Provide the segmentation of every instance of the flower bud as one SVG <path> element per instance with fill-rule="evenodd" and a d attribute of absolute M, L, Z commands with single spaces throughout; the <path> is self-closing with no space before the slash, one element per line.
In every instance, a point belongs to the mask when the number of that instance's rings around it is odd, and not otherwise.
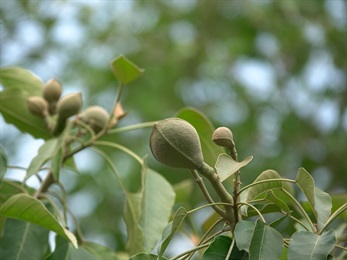
<path fill-rule="evenodd" d="M 80 110 L 82 106 L 82 102 L 81 93 L 73 93 L 65 96 L 60 99 L 57 104 L 57 109 L 58 119 L 63 120 L 61 119 L 66 119 L 72 116 L 77 114 Z"/>
<path fill-rule="evenodd" d="M 230 129 L 226 127 L 219 127 L 213 132 L 212 139 L 217 145 L 229 148 L 231 148 L 235 146 L 233 139 L 233 135 Z"/>
<path fill-rule="evenodd" d="M 179 168 L 198 169 L 204 164 L 200 141 L 197 131 L 191 124 L 186 121 L 179 118 L 168 118 L 154 124 L 150 138 L 150 148 L 156 160 L 168 166 Z"/>
<path fill-rule="evenodd" d="M 99 106 L 92 106 L 90 107 L 89 107 L 81 113 L 78 117 L 81 120 L 91 126 L 91 127 L 95 132 L 96 133 L 100 132 L 105 126 L 110 116 L 108 112 L 103 108 Z"/>
<path fill-rule="evenodd" d="M 43 117 L 47 116 L 48 114 L 48 104 L 46 100 L 40 96 L 32 96 L 27 99 L 27 103 L 29 111 L 33 114 L 36 115 Z"/>
<path fill-rule="evenodd" d="M 47 81 L 43 89 L 42 96 L 50 103 L 56 103 L 59 99 L 61 97 L 62 91 L 62 87 L 60 83 L 60 82 L 55 79 L 50 79 L 52 80 Z"/>

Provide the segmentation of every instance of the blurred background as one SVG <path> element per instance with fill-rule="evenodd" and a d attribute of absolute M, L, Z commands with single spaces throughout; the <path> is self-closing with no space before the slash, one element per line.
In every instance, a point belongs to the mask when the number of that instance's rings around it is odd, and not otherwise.
<path fill-rule="evenodd" d="M 122 99 L 123 108 L 130 113 L 119 126 L 159 120 L 175 115 L 179 110 L 187 106 L 196 108 L 206 115 L 215 127 L 226 126 L 233 131 L 240 159 L 253 155 L 255 159 L 242 171 L 244 184 L 251 182 L 265 169 L 274 169 L 284 177 L 295 178 L 298 168 L 302 166 L 314 176 L 317 186 L 332 193 L 346 192 L 347 180 L 347 31 L 347 2 L 342 0 L 232 0 L 228 1 L 196 0 L 135 1 L 131 0 L 99 1 L 88 0 L 59 1 L 1 0 L 0 13 L 1 66 L 20 66 L 32 71 L 45 81 L 55 78 L 62 82 L 65 94 L 74 91 L 83 92 L 84 107 L 97 104 L 111 111 L 117 89 L 117 83 L 110 69 L 110 62 L 121 53 L 145 70 L 144 75 L 125 89 Z M 65 170 L 61 178 L 69 194 L 68 201 L 87 238 L 120 250 L 124 248 L 126 230 L 121 217 L 123 208 L 122 193 L 118 183 L 110 180 L 110 169 L 97 154 L 87 150 L 75 156 L 80 175 Z M 37 140 L 19 132 L 0 117 L 1 129 L 0 142 L 8 157 L 9 164 L 27 167 L 44 140 Z M 141 156 L 149 155 L 149 165 L 162 174 L 174 185 L 192 177 L 184 171 L 169 169 L 155 162 L 148 148 L 149 128 L 119 135 L 116 141 L 132 149 Z M 131 183 L 131 176 L 139 174 L 132 160 L 124 154 L 114 153 L 113 157 L 127 182 Z M 191 208 L 201 203 L 202 196 L 198 190 L 186 204 Z M 8 178 L 22 179 L 26 172 L 13 170 L 6 173 Z M 35 179 L 28 183 L 35 187 Z"/>

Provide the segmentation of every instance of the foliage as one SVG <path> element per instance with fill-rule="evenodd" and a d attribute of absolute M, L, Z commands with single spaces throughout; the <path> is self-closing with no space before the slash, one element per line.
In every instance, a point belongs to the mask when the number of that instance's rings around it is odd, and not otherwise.
<path fill-rule="evenodd" d="M 32 123 L 24 118 L 22 114 L 30 114 L 29 104 L 24 97 L 38 96 L 48 84 L 31 84 L 31 82 L 41 82 L 33 74 L 24 69 L 16 67 L 2 69 L 1 79 L 4 89 L 0 94 L 4 102 L 0 108 L 6 121 L 22 131 L 46 140 L 26 170 L 26 175 L 21 183 L 4 178 L 7 168 L 15 167 L 7 164 L 7 157 L 1 149 L 1 203 L 0 212 L 1 222 L 0 253 L 6 258 L 26 259 L 30 256 L 36 259 L 77 259 L 81 258 L 102 259 L 168 259 L 167 250 L 176 235 L 182 231 L 182 226 L 196 213 L 208 207 L 215 211 L 204 225 L 206 230 L 192 249 L 178 254 L 170 259 L 185 259 L 193 257 L 199 251 L 203 259 L 276 259 L 280 258 L 297 259 L 306 258 L 323 259 L 334 256 L 341 259 L 346 253 L 345 241 L 341 240 L 346 230 L 346 216 L 347 202 L 332 198 L 328 193 L 317 188 L 312 177 L 304 168 L 300 168 L 294 180 L 283 178 L 274 170 L 265 170 L 251 184 L 241 187 L 243 175 L 241 171 L 253 158 L 248 157 L 239 163 L 235 142 L 213 144 L 211 140 L 214 130 L 210 121 L 199 111 L 189 108 L 182 109 L 177 116 L 185 120 L 175 120 L 175 124 L 193 124 L 200 138 L 203 156 L 205 161 L 215 164 L 215 169 L 206 164 L 191 171 L 208 204 L 189 210 L 182 206 L 172 215 L 177 190 L 164 178 L 148 166 L 146 158 L 142 158 L 128 148 L 112 140 L 114 135 L 140 128 L 154 126 L 154 122 L 118 127 L 119 121 L 126 115 L 122 109 L 120 98 L 124 88 L 142 74 L 143 70 L 121 55 L 112 62 L 112 69 L 119 83 L 113 109 L 101 130 L 95 130 L 93 121 L 86 121 L 79 115 L 70 115 L 63 125 L 62 131 L 57 137 L 55 128 L 60 127 L 60 111 L 35 115 L 35 119 L 41 123 L 39 128 L 32 127 Z M 79 223 L 67 205 L 67 194 L 61 180 L 62 175 L 61 168 L 69 166 L 78 172 L 73 158 L 84 149 L 90 149 L 101 155 L 109 166 L 124 195 L 123 217 L 127 228 L 127 243 L 124 250 L 115 250 L 85 239 Z M 130 156 L 139 166 L 136 177 L 132 182 L 138 183 L 137 187 L 131 187 L 125 181 L 129 178 L 121 175 L 117 167 L 117 161 L 112 158 L 107 149 L 118 150 Z M 34 176 L 39 178 L 38 171 L 45 171 L 46 175 L 37 190 L 27 187 L 27 181 Z M 171 136 L 168 140 L 170 146 L 171 138 L 180 138 L 188 128 L 176 128 L 171 129 Z M 54 250 L 51 250 L 48 245 L 49 231 L 56 233 Z M 284 222 L 295 228 L 289 234 L 278 227 Z M 10 114 L 8 99 L 19 105 Z M 16 89 L 18 96 L 9 96 L 5 94 Z M 175 146 L 175 149 L 190 149 L 189 145 Z M 53 183 L 59 187 L 58 192 L 52 189 Z M 205 186 L 204 179 L 209 180 L 210 186 Z M 302 201 L 297 200 L 302 194 L 306 199 Z M 184 131 L 178 135 L 173 131 Z M 170 132 L 170 119 L 169 125 L 166 130 Z M 73 224 L 69 223 L 69 219 L 73 219 Z"/>

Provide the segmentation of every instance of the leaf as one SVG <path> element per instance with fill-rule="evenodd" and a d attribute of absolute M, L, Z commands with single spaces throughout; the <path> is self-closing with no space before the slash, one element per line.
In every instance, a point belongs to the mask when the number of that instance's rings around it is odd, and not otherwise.
<path fill-rule="evenodd" d="M 307 259 L 313 259 L 318 260 L 322 259 L 327 259 L 328 255 L 333 249 L 336 244 L 335 234 L 334 230 L 330 230 L 325 232 L 320 236 L 311 232 L 306 231 L 302 231 L 294 233 L 291 239 L 288 250 L 288 260 Z"/>
<path fill-rule="evenodd" d="M 226 154 L 220 154 L 215 165 L 215 167 L 221 181 L 222 182 L 228 178 L 240 169 L 248 164 L 253 158 L 253 156 L 250 156 L 240 162 L 236 162 L 233 158 Z"/>
<path fill-rule="evenodd" d="M 96 259 L 117 259 L 115 252 L 111 249 L 109 248 L 93 242 L 84 241 L 80 248 L 82 248 L 86 250 L 92 255 L 96 257 Z"/>
<path fill-rule="evenodd" d="M 249 252 L 249 248 L 251 243 L 252 235 L 253 237 L 253 232 L 255 227 L 255 223 L 250 221 L 248 221 L 242 220 L 238 222 L 235 227 L 234 234 L 236 242 L 236 244 L 239 250 L 244 250 L 247 252 Z"/>
<path fill-rule="evenodd" d="M 315 186 L 314 180 L 310 174 L 303 168 L 300 168 L 297 174 L 296 181 L 298 185 L 305 195 L 309 202 L 317 221 L 318 226 L 318 230 L 321 230 L 325 223 L 328 219 L 330 215 L 332 206 L 332 202 L 331 198 L 328 193 L 326 193 Z"/>
<path fill-rule="evenodd" d="M 39 148 L 38 153 L 33 159 L 30 164 L 27 170 L 27 173 L 24 179 L 24 182 L 33 175 L 38 173 L 38 172 L 45 163 L 53 157 L 55 156 L 59 149 L 58 144 L 58 138 L 54 138 L 47 141 Z"/>
<path fill-rule="evenodd" d="M 41 201 L 34 198 L 26 194 L 17 194 L 8 199 L 0 208 L 0 215 L 7 217 L 18 219 L 30 222 L 41 226 L 53 231 L 72 242 L 77 249 L 77 241 L 74 235 L 68 230 L 61 226 L 55 218 L 48 210 Z"/>
<path fill-rule="evenodd" d="M 6 173 L 7 169 L 7 158 L 5 153 L 1 147 L 0 148 L 0 180 L 1 182 Z"/>
<path fill-rule="evenodd" d="M 48 129 L 43 118 L 37 116 L 30 113 L 27 107 L 27 98 L 30 96 L 21 90 L 9 88 L 11 89 L 6 89 L 0 92 L 0 111 L 4 118 L 7 123 L 12 124 L 24 133 L 28 133 L 34 137 L 37 138 L 49 139 L 52 136 Z"/>
<path fill-rule="evenodd" d="M 20 182 L 12 180 L 5 179 L 0 182 L 0 205 L 2 205 L 7 199 L 16 194 L 26 192 L 33 195 L 36 190 L 30 187 L 24 185 Z"/>
<path fill-rule="evenodd" d="M 176 199 L 175 203 L 185 202 L 191 197 L 194 187 L 194 183 L 192 179 L 186 179 L 184 180 L 179 182 L 173 185 L 173 189 L 174 189 L 176 195 Z"/>
<path fill-rule="evenodd" d="M 279 189 L 283 187 L 282 183 L 283 182 L 274 180 L 270 182 L 261 183 L 257 185 L 252 186 L 249 190 L 247 198 L 247 201 L 250 201 L 254 199 L 261 194 L 267 191 L 274 189 Z M 279 174 L 276 171 L 272 170 L 267 170 L 263 172 L 262 172 L 253 183 L 256 183 L 264 180 L 275 179 L 281 178 Z"/>
<path fill-rule="evenodd" d="M 20 90 L 24 92 L 30 96 L 41 96 L 43 87 L 43 82 L 35 75 L 28 70 L 18 67 L 7 67 L 0 69 L 0 81 L 4 88 L 5 89 Z"/>
<path fill-rule="evenodd" d="M 178 112 L 176 116 L 187 121 L 194 126 L 199 135 L 201 143 L 204 159 L 205 162 L 210 165 L 214 165 L 220 153 L 225 153 L 225 149 L 217 145 L 212 142 L 212 136 L 214 129 L 212 124 L 204 114 L 197 110 L 192 108 L 187 107 L 189 108 L 185 108 Z"/>
<path fill-rule="evenodd" d="M 48 238 L 49 230 L 33 224 L 26 222 L 18 220 L 12 219 L 6 219 L 3 232 L 0 237 L 0 253 L 1 259 L 15 259 L 19 260 L 38 259 L 44 259 L 44 256 L 49 248 L 48 242 Z"/>
<path fill-rule="evenodd" d="M 228 254 L 232 241 L 231 237 L 225 236 L 217 236 L 205 252 L 203 256 L 203 260 L 225 260 Z M 235 246 L 234 246 L 230 255 L 227 260 L 234 260 L 247 259 L 248 255 L 246 251 L 241 251 Z"/>
<path fill-rule="evenodd" d="M 139 253 L 135 255 L 130 258 L 130 260 L 158 260 L 158 259 L 162 260 L 166 260 L 168 259 L 162 256 L 159 259 L 157 255 L 145 253 Z"/>
<path fill-rule="evenodd" d="M 290 209 L 287 204 L 277 197 L 272 190 L 271 190 L 266 193 L 265 199 L 273 203 L 282 209 L 286 214 L 290 215 L 291 213 Z"/>
<path fill-rule="evenodd" d="M 49 260 L 54 260 L 69 259 L 69 257 L 70 251 L 69 253 L 70 247 L 70 243 L 65 239 L 60 236 L 57 235 L 55 238 L 55 249 L 53 253 L 46 259 Z"/>
<path fill-rule="evenodd" d="M 145 70 L 140 68 L 125 57 L 121 55 L 115 59 L 112 63 L 111 65 L 113 73 L 119 81 L 123 84 L 127 84 L 135 80 L 140 76 L 141 76 L 144 71 Z"/>
<path fill-rule="evenodd" d="M 255 259 L 264 259 L 268 260 L 277 259 L 281 256 L 283 249 L 283 239 L 281 235 L 278 231 L 271 227 L 265 224 L 259 219 L 258 219 L 255 226 L 250 246 L 249 248 L 250 260 Z"/>
<path fill-rule="evenodd" d="M 179 207 L 174 216 L 173 221 L 168 224 L 165 228 L 162 234 L 162 236 L 158 244 L 159 245 L 157 251 L 160 258 L 164 253 L 166 249 L 171 241 L 174 235 L 184 220 L 187 215 L 187 210 L 183 207 Z"/>

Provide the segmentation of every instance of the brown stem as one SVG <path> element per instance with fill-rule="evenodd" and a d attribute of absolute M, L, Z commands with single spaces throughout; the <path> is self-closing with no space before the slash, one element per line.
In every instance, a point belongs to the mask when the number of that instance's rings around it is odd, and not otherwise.
<path fill-rule="evenodd" d="M 38 190 L 37 189 L 34 195 L 35 198 L 39 198 L 39 197 L 41 193 L 45 193 L 51 185 L 55 182 L 52 170 L 50 170 L 47 175 L 45 179 L 43 181 L 41 185 Z"/>

